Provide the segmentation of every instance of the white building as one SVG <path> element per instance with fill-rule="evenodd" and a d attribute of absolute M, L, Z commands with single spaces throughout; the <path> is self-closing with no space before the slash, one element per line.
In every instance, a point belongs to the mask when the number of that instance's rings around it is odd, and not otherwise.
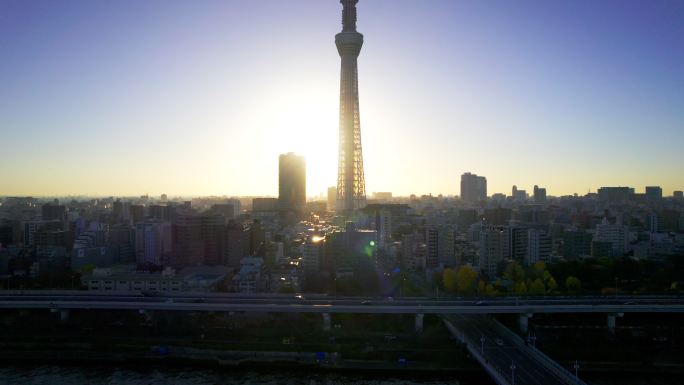
<path fill-rule="evenodd" d="M 486 227 L 481 230 L 479 241 L 480 245 L 479 256 L 479 269 L 491 278 L 496 276 L 498 264 L 510 255 L 510 249 L 509 232 L 507 228 L 501 227 Z"/>
<path fill-rule="evenodd" d="M 536 229 L 527 229 L 527 250 L 525 260 L 525 265 L 532 265 L 537 262 L 540 261 L 548 262 L 552 252 L 552 239 L 543 231 Z"/>
<path fill-rule="evenodd" d="M 597 224 L 594 241 L 609 242 L 612 244 L 612 250 L 614 255 L 621 255 L 629 250 L 629 242 L 630 238 L 629 234 L 629 230 L 627 226 L 622 225 L 621 221 L 618 220 L 615 224 L 611 224 L 605 217 L 601 224 Z"/>

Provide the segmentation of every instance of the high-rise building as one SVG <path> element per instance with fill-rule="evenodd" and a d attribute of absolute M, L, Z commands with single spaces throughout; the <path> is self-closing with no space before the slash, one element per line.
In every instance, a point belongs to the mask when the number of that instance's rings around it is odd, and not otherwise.
<path fill-rule="evenodd" d="M 330 186 L 332 187 L 328 187 L 327 194 L 327 210 L 330 212 L 335 212 L 336 210 L 337 194 L 337 190 L 336 186 Z"/>
<path fill-rule="evenodd" d="M 533 194 L 535 203 L 540 204 L 545 202 L 546 200 L 546 188 L 541 188 L 536 185 L 534 185 Z"/>
<path fill-rule="evenodd" d="M 662 199 L 662 188 L 659 186 L 646 186 L 645 189 L 645 193 L 646 201 L 649 203 L 656 203 L 661 201 Z"/>
<path fill-rule="evenodd" d="M 479 269 L 490 278 L 496 276 L 498 265 L 499 263 L 510 256 L 510 232 L 505 227 L 487 227 L 482 229 L 479 235 Z"/>
<path fill-rule="evenodd" d="M 356 22 L 357 18 L 356 5 L 359 0 L 340 0 L 343 6 L 342 15 L 343 30 L 335 36 L 335 41 L 341 61 L 339 139 L 338 177 L 337 182 L 337 212 L 347 214 L 366 205 L 365 181 L 362 152 L 359 106 L 357 59 L 363 44 L 363 35 L 356 31 Z"/>
<path fill-rule="evenodd" d="M 62 205 L 47 203 L 42 206 L 41 209 L 42 219 L 46 221 L 51 220 L 56 220 L 63 221 L 66 215 L 66 206 Z"/>
<path fill-rule="evenodd" d="M 487 182 L 485 177 L 469 173 L 462 174 L 461 179 L 461 200 L 467 203 L 473 204 L 485 199 L 487 196 Z"/>
<path fill-rule="evenodd" d="M 427 248 L 426 266 L 432 268 L 436 267 L 440 265 L 445 266 L 455 266 L 454 230 L 453 227 L 448 225 L 431 225 L 426 228 L 425 241 Z"/>
<path fill-rule="evenodd" d="M 279 209 L 285 212 L 294 212 L 300 214 L 302 213 L 306 204 L 306 179 L 305 162 L 304 157 L 291 153 L 279 155 Z"/>
<path fill-rule="evenodd" d="M 240 223 L 232 220 L 226 227 L 224 235 L 225 237 L 224 243 L 225 247 L 224 252 L 224 264 L 230 267 L 237 269 L 239 268 L 241 259 L 249 255 L 250 244 L 250 232 Z"/>
<path fill-rule="evenodd" d="M 130 217 L 133 223 L 137 223 L 145 219 L 145 208 L 144 206 L 139 204 L 134 204 L 136 205 L 130 205 L 129 212 L 130 210 Z"/>
<path fill-rule="evenodd" d="M 135 227 L 135 246 L 136 262 L 139 264 L 145 264 L 162 265 L 165 259 L 171 250 L 171 224 L 168 222 L 161 222 L 157 220 L 150 220 L 137 223 Z"/>
<path fill-rule="evenodd" d="M 684 199 L 684 192 L 679 190 L 677 190 L 673 192 L 673 198 L 678 199 Z"/>
<path fill-rule="evenodd" d="M 252 212 L 263 212 L 276 211 L 278 207 L 278 198 L 253 198 L 252 203 Z"/>
<path fill-rule="evenodd" d="M 375 218 L 375 225 L 374 227 L 377 232 L 378 237 L 377 241 L 379 248 L 384 249 L 389 243 L 391 239 L 392 220 L 392 216 L 390 210 L 377 210 Z"/>
<path fill-rule="evenodd" d="M 320 268 L 324 249 L 324 245 L 325 237 L 315 235 L 308 238 L 302 246 L 303 265 L 305 272 L 309 273 L 318 272 Z"/>
<path fill-rule="evenodd" d="M 552 251 L 552 239 L 547 233 L 541 230 L 530 228 L 528 231 L 527 241 L 528 239 L 527 251 L 525 259 L 525 265 L 531 265 L 540 261 L 549 262 Z"/>
<path fill-rule="evenodd" d="M 519 190 L 515 184 L 512 188 L 512 199 L 517 202 L 523 202 L 527 200 L 527 195 L 526 190 Z"/>
<path fill-rule="evenodd" d="M 202 265 L 215 265 L 223 263 L 225 257 L 224 252 L 225 231 L 224 218 L 219 215 L 179 215 L 173 224 L 172 230 L 173 238 L 173 249 L 171 265 L 180 267 Z"/>
<path fill-rule="evenodd" d="M 624 203 L 630 200 L 634 195 L 634 189 L 629 187 L 602 187 L 597 190 L 600 201 L 601 200 L 608 203 Z"/>

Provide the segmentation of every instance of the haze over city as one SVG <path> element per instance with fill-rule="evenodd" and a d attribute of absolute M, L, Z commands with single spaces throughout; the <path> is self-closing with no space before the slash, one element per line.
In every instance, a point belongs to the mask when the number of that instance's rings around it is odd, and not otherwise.
<path fill-rule="evenodd" d="M 328 17 L 338 12 L 336 1 L 117 1 L 4 1 L 0 3 L 0 85 L 0 126 L 3 132 L 0 195 L 208 195 L 277 195 L 278 155 L 292 150 L 305 156 L 307 164 L 307 194 L 317 195 L 336 184 L 337 165 L 339 57 L 331 41 L 339 26 Z M 391 191 L 396 195 L 425 194 L 459 195 L 459 175 L 467 171 L 487 176 L 490 193 L 510 191 L 511 186 L 545 185 L 550 195 L 583 194 L 604 185 L 662 186 L 665 196 L 684 187 L 680 153 L 684 143 L 684 42 L 683 3 L 675 1 L 482 2 L 374 0 L 360 3 L 358 25 L 366 37 L 360 61 L 359 90 L 367 192 Z"/>

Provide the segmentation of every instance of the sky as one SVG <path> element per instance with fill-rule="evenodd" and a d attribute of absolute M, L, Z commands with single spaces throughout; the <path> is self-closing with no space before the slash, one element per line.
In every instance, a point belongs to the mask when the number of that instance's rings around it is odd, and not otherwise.
<path fill-rule="evenodd" d="M 338 0 L 177 0 L 0 0 L 0 195 L 273 195 L 277 195 L 278 154 L 293 151 L 307 157 L 307 195 L 318 195 L 336 182 L 340 61 L 333 38 L 341 29 Z M 461 173 L 471 172 L 488 177 L 488 193 L 510 193 L 512 184 L 530 191 L 535 184 L 546 187 L 549 195 L 582 194 L 602 186 L 628 185 L 641 192 L 646 185 L 662 185 L 665 195 L 684 188 L 684 2 L 675 0 L 517 0 L 361 0 L 358 6 L 358 29 L 366 39 L 358 61 L 362 140 L 367 192 L 390 191 L 396 195 L 421 194 L 459 195 Z"/>

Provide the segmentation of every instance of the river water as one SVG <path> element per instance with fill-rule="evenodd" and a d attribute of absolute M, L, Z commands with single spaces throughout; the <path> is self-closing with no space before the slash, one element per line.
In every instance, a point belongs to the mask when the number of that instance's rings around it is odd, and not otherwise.
<path fill-rule="evenodd" d="M 12 364 L 0 366 L 0 384 L 47 384 L 51 385 L 56 384 L 172 384 L 176 385 L 231 384 L 245 385 L 280 384 L 326 385 L 341 384 L 385 384 L 389 385 L 410 384 L 430 385 L 435 384 L 456 384 L 460 385 L 493 384 L 486 375 L 469 374 L 460 378 L 455 375 L 446 374 L 431 376 L 402 372 L 395 376 L 390 373 L 383 372 L 376 374 L 329 372 L 309 372 L 302 370 L 292 371 L 271 369 L 267 370 L 225 369 L 182 367 L 178 368 L 168 367 L 146 367 L 138 365 L 125 367 L 66 365 L 21 365 Z"/>
<path fill-rule="evenodd" d="M 484 374 L 442 374 L 430 376 L 406 372 L 394 373 L 382 372 L 374 373 L 306 371 L 302 370 L 272 369 L 265 370 L 247 369 L 208 368 L 129 365 L 120 367 L 101 365 L 44 365 L 10 364 L 0 366 L 0 384 L 43 385 L 68 384 L 120 384 L 149 385 L 160 384 L 189 385 L 222 384 L 254 385 L 273 384 L 331 385 L 344 384 L 392 385 L 407 384 L 429 385 L 442 384 L 469 385 L 490 385 L 494 383 Z M 673 375 L 662 376 L 654 375 L 604 375 L 584 379 L 593 385 L 667 385 L 684 384 L 682 379 Z"/>

